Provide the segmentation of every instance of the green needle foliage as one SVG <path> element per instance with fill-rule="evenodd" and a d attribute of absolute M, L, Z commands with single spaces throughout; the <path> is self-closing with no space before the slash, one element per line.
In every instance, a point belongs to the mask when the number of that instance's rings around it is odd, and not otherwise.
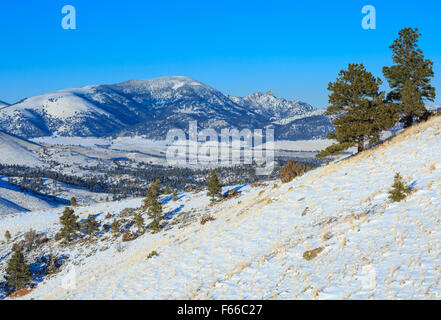
<path fill-rule="evenodd" d="M 135 225 L 138 230 L 139 235 L 140 234 L 143 234 L 145 230 L 145 224 L 144 219 L 140 213 L 135 213 L 134 217 Z"/>
<path fill-rule="evenodd" d="M 159 190 L 160 182 L 161 181 L 157 180 L 151 184 L 147 191 L 146 197 L 144 201 L 144 209 L 148 209 L 148 216 L 153 220 L 149 227 L 156 232 L 160 230 L 160 221 L 163 219 L 162 206 L 158 201 L 159 197 Z"/>
<path fill-rule="evenodd" d="M 62 226 L 62 227 L 59 234 L 63 238 L 68 242 L 72 240 L 80 229 L 80 227 L 77 221 L 79 217 L 74 214 L 74 210 L 68 207 L 66 207 L 64 211 L 62 216 L 60 218 L 60 222 Z"/>
<path fill-rule="evenodd" d="M 11 235 L 8 229 L 5 233 L 5 235 L 4 235 L 7 242 L 9 242 L 11 239 Z"/>
<path fill-rule="evenodd" d="M 409 195 L 411 191 L 410 187 L 405 185 L 403 179 L 399 173 L 396 173 L 395 177 L 394 178 L 394 182 L 392 186 L 392 188 L 389 192 L 389 199 L 390 199 L 394 202 L 399 202 L 403 200 Z"/>
<path fill-rule="evenodd" d="M 30 270 L 22 252 L 20 251 L 15 251 L 8 263 L 7 270 L 6 268 L 7 280 L 8 284 L 12 286 L 17 290 L 25 288 L 30 282 L 32 280 Z"/>
<path fill-rule="evenodd" d="M 99 230 L 99 225 L 94 215 L 89 215 L 87 219 L 83 221 L 82 225 L 82 229 L 83 233 L 89 236 L 95 236 L 96 234 Z"/>
<path fill-rule="evenodd" d="M 151 204 L 152 199 L 157 199 L 159 192 L 160 180 L 158 179 L 153 182 L 152 182 L 147 190 L 146 195 L 146 197 L 143 202 L 143 208 L 144 210 L 148 209 L 151 206 L 152 202 Z"/>
<path fill-rule="evenodd" d="M 335 117 L 333 124 L 335 127 L 335 133 L 328 135 L 328 138 L 337 140 L 336 144 L 332 145 L 321 152 L 316 156 L 319 158 L 339 154 L 350 147 L 357 146 L 358 152 L 362 152 L 365 148 L 366 141 L 371 145 L 379 141 L 381 131 L 388 129 L 394 125 L 397 120 L 397 116 L 394 108 L 385 104 L 384 99 L 385 93 L 378 91 L 382 83 L 381 79 L 375 77 L 364 68 L 363 64 L 349 64 L 348 70 L 341 70 L 336 81 L 329 83 L 328 90 L 332 93 L 328 96 L 330 105 L 327 110 L 327 114 Z"/>
<path fill-rule="evenodd" d="M 404 123 L 404 127 L 410 127 L 416 118 L 420 122 L 428 117 L 428 112 L 425 107 L 424 101 L 435 101 L 435 88 L 430 85 L 431 80 L 434 76 L 433 67 L 433 62 L 425 58 L 422 50 L 418 48 L 418 40 L 421 35 L 416 28 L 405 28 L 399 31 L 399 36 L 390 47 L 394 64 L 392 66 L 383 68 L 383 73 L 389 84 L 391 91 L 387 97 L 388 101 L 396 104 L 401 116 L 400 122 Z"/>
<path fill-rule="evenodd" d="M 217 200 L 215 199 L 219 197 L 223 194 L 221 194 L 222 188 L 220 184 L 219 179 L 215 171 L 213 170 L 211 173 L 207 186 L 208 192 L 207 194 L 210 198 L 211 196 L 211 202 L 213 203 Z"/>
<path fill-rule="evenodd" d="M 75 197 L 72 197 L 70 201 L 71 202 L 71 206 L 75 207 L 76 206 L 78 205 L 77 200 Z"/>

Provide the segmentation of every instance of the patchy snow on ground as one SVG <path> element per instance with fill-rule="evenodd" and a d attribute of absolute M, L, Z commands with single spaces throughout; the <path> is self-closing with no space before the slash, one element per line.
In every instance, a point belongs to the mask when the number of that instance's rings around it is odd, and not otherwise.
<path fill-rule="evenodd" d="M 67 246 L 52 243 L 45 249 L 67 257 L 58 274 L 47 277 L 23 299 L 336 299 L 441 299 L 441 166 L 439 162 L 441 149 L 441 116 L 402 132 L 394 138 L 359 155 L 352 156 L 312 171 L 286 184 L 274 180 L 261 185 L 235 187 L 240 193 L 239 197 L 223 200 L 210 207 L 206 191 L 183 193 L 178 201 L 171 201 L 170 195 L 162 199 L 167 223 L 159 234 L 147 232 L 132 242 L 122 242 L 103 231 L 98 241 L 86 243 L 79 241 Z M 52 237 L 59 228 L 57 224 L 62 209 L 52 209 L 47 211 L 22 213 L 0 217 L 0 235 L 9 229 L 16 241 L 31 227 Z M 100 203 L 75 209 L 82 219 L 94 213 L 100 223 L 105 223 L 105 214 L 110 213 L 112 218 L 121 217 L 123 209 L 140 207 L 142 198 L 128 201 Z M 413 192 L 399 204 L 390 201 L 388 195 L 396 172 L 400 172 Z M 12 243 L 4 243 L 0 248 L 0 272 L 4 269 L 9 256 Z M 201 218 L 210 214 L 215 220 L 200 224 Z M 147 259 L 154 250 L 157 254 Z"/>

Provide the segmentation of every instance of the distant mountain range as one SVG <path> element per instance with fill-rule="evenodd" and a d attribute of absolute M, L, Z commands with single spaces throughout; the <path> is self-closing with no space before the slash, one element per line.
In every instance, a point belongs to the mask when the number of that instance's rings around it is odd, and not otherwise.
<path fill-rule="evenodd" d="M 274 127 L 277 139 L 302 140 L 324 138 L 333 128 L 328 117 L 324 114 L 324 110 L 315 109 L 307 103 L 276 98 L 272 92 L 252 94 L 243 98 L 230 96 L 188 77 L 166 77 L 147 80 L 137 80 L 111 85 L 97 85 L 74 89 L 68 89 L 29 98 L 12 105 L 3 104 L 0 114 L 0 129 L 25 138 L 48 136 L 110 137 L 144 135 L 149 139 L 164 140 L 169 129 L 175 128 L 188 129 L 188 122 L 196 119 L 200 128 L 213 128 L 217 130 L 224 128 L 252 129 L 263 128 L 270 125 Z"/>

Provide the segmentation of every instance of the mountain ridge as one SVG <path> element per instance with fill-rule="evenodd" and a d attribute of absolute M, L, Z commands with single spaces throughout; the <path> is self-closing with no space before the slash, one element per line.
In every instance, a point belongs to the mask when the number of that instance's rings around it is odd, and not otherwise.
<path fill-rule="evenodd" d="M 304 102 L 276 98 L 272 92 L 263 93 L 257 92 L 244 97 L 233 97 L 191 78 L 182 76 L 174 76 L 141 80 L 130 80 L 122 83 L 102 85 L 91 85 L 80 88 L 66 89 L 28 98 L 18 103 L 4 107 L 0 116 L 0 129 L 27 138 L 57 135 L 61 136 L 102 137 L 110 137 L 144 135 L 152 139 L 160 140 L 165 139 L 167 132 L 172 128 L 188 129 L 188 121 L 198 121 L 200 128 L 213 128 L 217 130 L 227 127 L 241 129 L 262 129 L 270 125 L 275 126 L 276 138 L 281 131 L 283 138 L 300 139 L 324 138 L 333 129 L 329 118 L 319 111 L 311 115 L 316 109 Z M 281 122 L 281 120 L 293 118 L 293 121 Z M 308 126 L 309 119 L 312 125 Z"/>

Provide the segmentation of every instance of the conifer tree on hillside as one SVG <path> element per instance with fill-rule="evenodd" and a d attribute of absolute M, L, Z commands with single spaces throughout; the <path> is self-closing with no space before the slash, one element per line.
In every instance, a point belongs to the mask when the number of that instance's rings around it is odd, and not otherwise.
<path fill-rule="evenodd" d="M 60 236 L 69 242 L 70 241 L 74 238 L 77 232 L 79 231 L 80 227 L 77 221 L 79 217 L 74 214 L 74 210 L 69 207 L 66 207 L 61 217 L 60 218 L 60 222 L 62 226 L 61 230 L 60 231 Z"/>
<path fill-rule="evenodd" d="M 81 228 L 83 233 L 89 236 L 96 235 L 96 234 L 99 230 L 99 225 L 94 215 L 89 215 L 87 219 L 82 222 Z"/>
<path fill-rule="evenodd" d="M 160 227 L 160 222 L 163 218 L 162 207 L 161 202 L 160 204 L 157 198 L 153 199 L 149 208 L 148 214 L 151 219 L 154 219 L 151 223 L 150 228 L 155 231 L 159 231 Z"/>
<path fill-rule="evenodd" d="M 72 197 L 70 201 L 72 207 L 73 206 L 74 207 L 78 205 L 77 200 L 75 197 Z"/>
<path fill-rule="evenodd" d="M 219 179 L 214 169 L 211 173 L 207 186 L 208 191 L 207 194 L 211 198 L 211 202 L 215 202 L 217 198 L 221 196 L 222 194 L 222 188 L 220 184 Z"/>
<path fill-rule="evenodd" d="M 156 181 L 152 183 L 147 191 L 147 195 L 144 201 L 144 208 L 148 208 L 148 216 L 153 220 L 149 227 L 155 231 L 159 231 L 160 227 L 159 222 L 163 219 L 162 206 L 158 199 L 159 199 L 159 193 L 160 181 L 156 179 Z"/>
<path fill-rule="evenodd" d="M 138 230 L 139 235 L 144 233 L 145 226 L 144 219 L 140 213 L 135 213 L 134 217 L 135 225 Z"/>
<path fill-rule="evenodd" d="M 11 235 L 8 229 L 5 233 L 5 238 L 7 242 L 9 242 L 11 238 Z"/>
<path fill-rule="evenodd" d="M 116 235 L 120 233 L 120 224 L 118 220 L 116 218 L 113 222 L 111 227 L 112 233 Z"/>
<path fill-rule="evenodd" d="M 318 154 L 317 157 L 322 158 L 331 155 L 336 155 L 353 146 L 357 146 L 358 152 L 364 151 L 366 141 L 371 145 L 379 141 L 381 131 L 389 128 L 393 126 L 397 120 L 396 110 L 383 102 L 385 93 L 378 90 L 382 83 L 380 79 L 375 77 L 364 68 L 363 64 L 349 64 L 348 69 L 340 71 L 337 81 L 329 83 L 328 89 L 331 93 L 329 96 L 329 106 L 326 113 L 336 117 L 332 123 L 335 127 L 335 133 L 329 134 L 327 138 L 337 140 L 337 143 L 327 148 Z"/>
<path fill-rule="evenodd" d="M 179 199 L 177 191 L 175 191 L 174 193 L 173 191 L 173 196 L 172 200 L 174 201 L 178 201 Z"/>
<path fill-rule="evenodd" d="M 171 191 L 168 185 L 167 185 L 164 190 L 164 194 L 167 195 L 171 194 Z"/>
<path fill-rule="evenodd" d="M 159 194 L 160 180 L 158 179 L 153 182 L 152 182 L 147 190 L 146 195 L 146 197 L 143 202 L 143 209 L 145 210 L 149 208 L 152 205 L 151 200 L 153 199 L 157 199 Z"/>
<path fill-rule="evenodd" d="M 399 202 L 406 198 L 410 193 L 411 191 L 410 187 L 405 185 L 405 184 L 402 177 L 399 173 L 396 173 L 394 177 L 394 182 L 392 186 L 392 188 L 389 192 L 389 199 L 390 199 L 395 202 Z"/>
<path fill-rule="evenodd" d="M 6 270 L 6 276 L 8 284 L 12 286 L 17 290 L 25 288 L 29 283 L 32 280 L 30 270 L 28 265 L 22 252 L 20 251 L 15 251 L 12 256 L 8 263 Z"/>
<path fill-rule="evenodd" d="M 422 50 L 418 48 L 418 39 L 421 35 L 416 28 L 405 28 L 399 31 L 399 36 L 390 47 L 394 64 L 392 66 L 383 68 L 383 73 L 389 84 L 391 91 L 387 97 L 388 102 L 397 103 L 397 108 L 400 113 L 401 117 L 400 121 L 404 123 L 404 127 L 408 127 L 412 125 L 415 119 L 420 120 L 425 119 L 428 114 L 423 101 L 435 101 L 435 89 L 431 84 L 431 79 L 434 75 L 433 68 L 433 62 L 425 58 Z"/>

